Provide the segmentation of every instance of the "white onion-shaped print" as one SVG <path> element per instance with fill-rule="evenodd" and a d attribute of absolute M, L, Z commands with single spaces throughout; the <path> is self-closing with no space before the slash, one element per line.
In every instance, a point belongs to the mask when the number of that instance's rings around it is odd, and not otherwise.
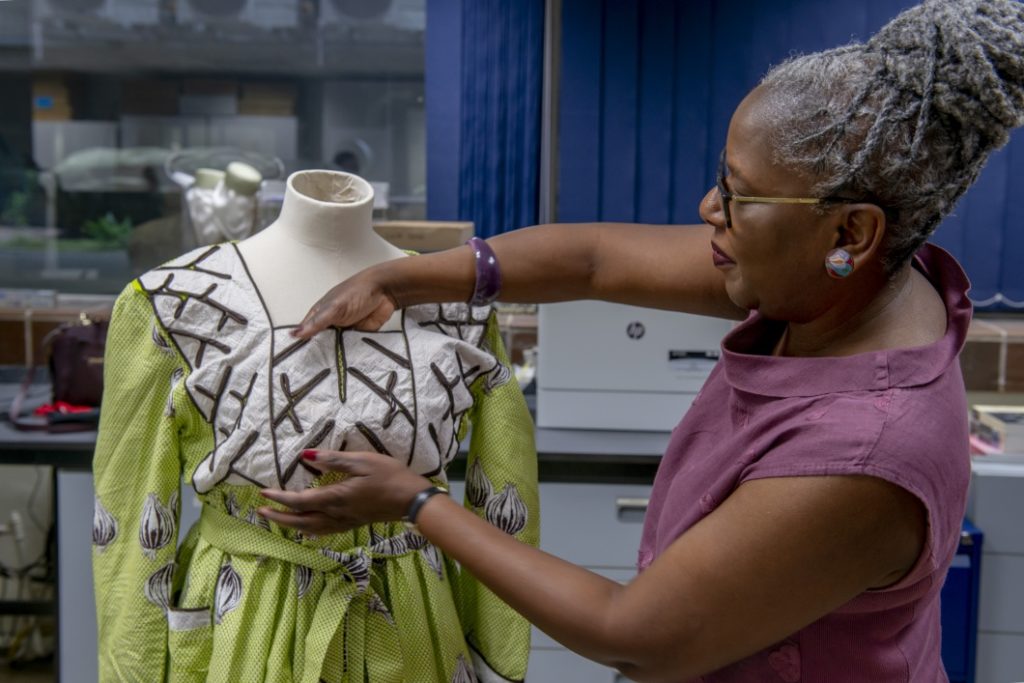
<path fill-rule="evenodd" d="M 156 559 L 156 551 L 168 545 L 174 537 L 175 529 L 175 518 L 171 508 L 162 504 L 154 493 L 147 496 L 140 522 L 139 533 L 139 540 L 145 555 L 151 560 Z M 169 502 L 174 503 L 176 499 L 173 494 Z"/>
<path fill-rule="evenodd" d="M 152 340 L 157 347 L 162 351 L 169 354 L 173 354 L 173 350 L 170 345 L 159 332 L 156 321 L 154 319 L 152 327 Z"/>
<path fill-rule="evenodd" d="M 464 656 L 460 654 L 457 659 L 456 668 L 451 679 L 451 683 L 477 683 L 477 679 L 474 671 L 472 667 L 467 661 Z"/>
<path fill-rule="evenodd" d="M 164 413 L 165 417 L 175 417 L 175 410 L 173 401 L 175 389 L 178 384 L 181 380 L 184 374 L 183 368 L 176 368 L 172 374 L 170 382 L 170 389 L 167 398 Z"/>
<path fill-rule="evenodd" d="M 311 568 L 301 565 L 296 565 L 296 572 L 297 594 L 299 599 L 303 598 L 311 586 L 313 578 L 313 571 Z"/>
<path fill-rule="evenodd" d="M 423 535 L 411 530 L 404 534 L 405 538 L 405 543 L 410 550 L 419 550 L 426 546 L 427 540 Z"/>
<path fill-rule="evenodd" d="M 320 553 L 327 557 L 333 560 L 338 563 L 342 563 L 345 557 L 343 553 L 326 548 L 322 548 Z"/>
<path fill-rule="evenodd" d="M 215 622 L 219 625 L 228 613 L 237 607 L 241 599 L 243 588 L 241 577 L 228 560 L 220 568 L 215 591 Z"/>
<path fill-rule="evenodd" d="M 356 583 L 360 590 L 365 589 L 369 582 L 371 566 L 371 559 L 361 550 L 351 553 L 342 553 L 325 548 L 320 550 L 323 555 L 337 562 L 343 566 L 347 573 L 346 578 Z"/>
<path fill-rule="evenodd" d="M 238 517 L 240 513 L 240 506 L 234 493 L 230 491 L 225 498 L 225 508 L 227 513 L 231 516 Z"/>
<path fill-rule="evenodd" d="M 370 552 L 376 556 L 397 556 L 406 553 L 409 549 L 405 541 L 405 534 L 383 538 L 377 536 L 373 542 L 369 547 Z"/>
<path fill-rule="evenodd" d="M 148 601 L 164 610 L 166 610 L 170 604 L 173 574 L 176 566 L 174 562 L 170 562 L 152 574 L 147 580 L 144 586 L 144 595 Z"/>
<path fill-rule="evenodd" d="M 514 484 L 508 483 L 501 493 L 489 499 L 485 507 L 485 514 L 488 521 L 493 525 L 511 535 L 515 535 L 525 527 L 527 520 L 527 509 Z"/>
<path fill-rule="evenodd" d="M 482 508 L 493 492 L 491 484 L 489 480 L 486 476 L 478 458 L 475 458 L 473 462 L 468 469 L 466 476 L 466 498 L 474 508 Z"/>
<path fill-rule="evenodd" d="M 380 614 L 390 625 L 394 626 L 395 624 L 393 616 L 382 599 L 377 595 L 373 595 L 369 597 L 367 604 L 368 610 L 372 613 Z"/>
<path fill-rule="evenodd" d="M 351 577 L 362 591 L 369 583 L 371 567 L 371 562 L 368 556 L 360 550 L 359 552 L 347 554 L 342 562 Z"/>
<path fill-rule="evenodd" d="M 434 572 L 437 574 L 439 579 L 443 580 L 444 576 L 443 569 L 443 561 L 441 553 L 435 545 L 429 543 L 419 551 L 421 555 Z"/>
<path fill-rule="evenodd" d="M 251 524 L 262 528 L 270 532 L 270 525 L 267 519 L 257 513 L 256 508 L 251 508 L 246 517 L 246 521 Z"/>
<path fill-rule="evenodd" d="M 99 552 L 103 552 L 109 544 L 115 540 L 118 532 L 118 525 L 116 519 L 106 510 L 97 495 L 94 500 L 94 515 L 92 531 L 92 542 L 98 548 Z"/>
<path fill-rule="evenodd" d="M 485 393 L 489 393 L 494 389 L 508 383 L 512 376 L 512 372 L 508 366 L 499 362 L 493 370 L 486 376 L 484 388 Z"/>

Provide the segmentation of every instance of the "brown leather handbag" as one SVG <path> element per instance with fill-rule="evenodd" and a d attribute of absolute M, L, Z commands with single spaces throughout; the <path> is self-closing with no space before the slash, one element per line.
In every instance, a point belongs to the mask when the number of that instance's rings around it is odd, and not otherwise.
<path fill-rule="evenodd" d="M 49 334 L 53 335 L 50 345 L 49 363 L 54 403 L 62 401 L 73 405 L 99 407 L 103 388 L 103 363 L 108 324 L 106 321 L 93 321 L 83 315 L 80 324 L 64 325 Z"/>
<path fill-rule="evenodd" d="M 16 428 L 24 430 L 45 430 L 55 432 L 92 430 L 96 428 L 103 388 L 103 363 L 108 325 L 106 320 L 92 320 L 82 312 L 79 322 L 64 324 L 49 333 L 43 340 L 43 347 L 47 352 L 52 388 L 52 404 L 63 403 L 71 405 L 93 407 L 89 412 L 53 412 L 42 418 L 21 417 L 22 406 L 30 388 L 37 366 L 33 365 L 27 371 L 19 391 L 10 408 L 10 421 Z"/>

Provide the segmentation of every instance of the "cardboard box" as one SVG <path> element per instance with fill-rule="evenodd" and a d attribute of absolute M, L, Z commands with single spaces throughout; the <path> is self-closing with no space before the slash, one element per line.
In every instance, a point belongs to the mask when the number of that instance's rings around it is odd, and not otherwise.
<path fill-rule="evenodd" d="M 374 228 L 379 235 L 397 247 L 420 252 L 439 251 L 463 245 L 474 233 L 474 224 L 470 222 L 414 221 L 382 221 L 374 223 Z"/>
<path fill-rule="evenodd" d="M 241 115 L 256 116 L 274 116 L 285 117 L 294 115 L 297 96 L 297 90 L 294 85 L 283 83 L 255 83 L 243 83 L 237 112 Z"/>
<path fill-rule="evenodd" d="M 38 76 L 33 79 L 32 91 L 34 96 L 47 96 L 56 100 L 69 101 L 69 91 L 63 78 L 59 76 Z"/>
<path fill-rule="evenodd" d="M 966 387 L 971 391 L 1024 392 L 1024 319 L 1004 317 L 977 317 L 972 321 L 960 359 Z"/>
<path fill-rule="evenodd" d="M 32 118 L 36 121 L 68 121 L 73 119 L 73 112 L 69 104 L 45 104 L 41 106 L 37 102 L 33 108 Z"/>
<path fill-rule="evenodd" d="M 73 118 L 73 112 L 70 102 L 70 96 L 69 91 L 63 79 L 55 76 L 44 76 L 33 79 L 32 89 L 33 119 L 38 120 L 58 121 L 69 120 Z"/>
<path fill-rule="evenodd" d="M 971 454 L 1012 453 L 1024 453 L 1024 406 L 1004 405 L 972 405 L 969 410 Z"/>
<path fill-rule="evenodd" d="M 297 96 L 297 89 L 295 85 L 286 83 L 248 82 L 241 85 L 241 99 L 273 100 L 294 102 Z"/>
<path fill-rule="evenodd" d="M 239 87 L 237 82 L 233 80 L 219 79 L 186 79 L 183 83 L 182 90 L 183 94 L 216 96 L 223 95 L 238 97 Z"/>

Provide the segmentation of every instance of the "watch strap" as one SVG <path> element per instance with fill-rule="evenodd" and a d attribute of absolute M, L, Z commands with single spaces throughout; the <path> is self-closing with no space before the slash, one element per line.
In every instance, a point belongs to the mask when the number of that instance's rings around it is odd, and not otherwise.
<path fill-rule="evenodd" d="M 416 521 L 418 515 L 424 504 L 433 496 L 439 494 L 448 494 L 447 490 L 438 486 L 432 486 L 417 493 L 410 504 L 406 514 L 402 520 L 408 527 L 415 529 Z"/>

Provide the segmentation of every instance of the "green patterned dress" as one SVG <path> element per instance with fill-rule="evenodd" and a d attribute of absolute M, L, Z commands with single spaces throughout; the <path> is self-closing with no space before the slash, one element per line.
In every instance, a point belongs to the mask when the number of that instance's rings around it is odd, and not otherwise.
<path fill-rule="evenodd" d="M 193 251 L 134 280 L 117 300 L 108 338 L 103 408 L 94 465 L 96 495 L 93 534 L 93 565 L 98 618 L 100 679 L 104 682 L 212 681 L 285 683 L 518 681 L 526 675 L 530 625 L 425 539 L 397 523 L 375 524 L 342 534 L 308 538 L 258 517 L 261 486 L 298 491 L 325 481 L 299 457 L 304 448 L 374 450 L 402 460 L 415 471 L 440 483 L 471 425 L 465 506 L 518 539 L 536 545 L 539 532 L 536 455 L 529 413 L 509 367 L 492 309 L 456 304 L 414 306 L 402 311 L 400 330 L 373 333 L 329 329 L 304 342 L 291 337 L 289 327 L 273 327 L 258 290 L 234 244 Z M 203 503 L 200 520 L 179 544 L 180 485 L 183 477 Z"/>

